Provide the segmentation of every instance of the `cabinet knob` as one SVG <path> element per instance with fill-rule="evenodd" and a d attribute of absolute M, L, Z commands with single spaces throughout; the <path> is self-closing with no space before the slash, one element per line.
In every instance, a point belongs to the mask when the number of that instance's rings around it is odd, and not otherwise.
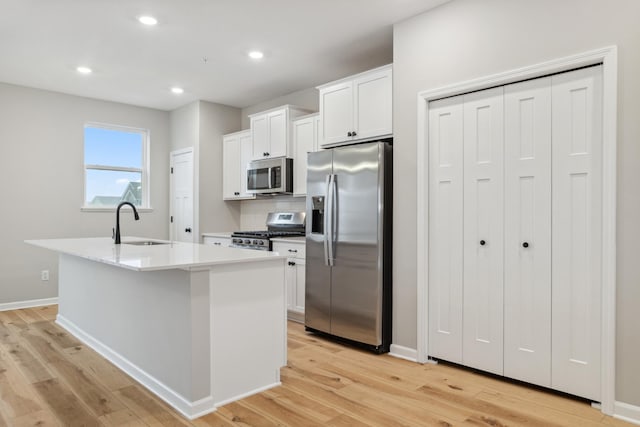
<path fill-rule="evenodd" d="M 192 232 L 192 229 L 190 228 L 185 228 L 185 232 L 190 233 Z"/>
<path fill-rule="evenodd" d="M 238 196 L 240 193 L 238 192 L 234 192 L 234 195 Z"/>
<path fill-rule="evenodd" d="M 358 135 L 357 134 L 356 131 L 353 131 L 352 133 L 352 137 L 353 135 L 354 137 Z"/>
<path fill-rule="evenodd" d="M 214 242 L 214 245 L 216 245 L 220 246 L 221 244 L 221 242 Z"/>
<path fill-rule="evenodd" d="M 270 156 L 270 153 L 268 152 L 265 153 L 266 156 Z"/>
<path fill-rule="evenodd" d="M 529 243 L 528 242 L 525 242 L 521 245 L 525 248 L 528 248 L 529 247 Z"/>
<path fill-rule="evenodd" d="M 267 155 L 267 153 L 265 152 L 263 152 L 263 156 L 266 157 Z"/>
<path fill-rule="evenodd" d="M 348 133 L 349 138 L 350 137 L 351 137 L 353 133 L 350 131 Z"/>
<path fill-rule="evenodd" d="M 483 246 L 487 243 L 486 242 L 485 240 L 480 240 L 480 242 L 479 242 L 481 246 Z"/>
<path fill-rule="evenodd" d="M 288 249 L 288 252 L 293 253 L 297 253 L 298 251 L 294 249 Z"/>
<path fill-rule="evenodd" d="M 296 264 L 295 262 L 289 261 L 288 264 L 290 266 L 295 266 Z"/>

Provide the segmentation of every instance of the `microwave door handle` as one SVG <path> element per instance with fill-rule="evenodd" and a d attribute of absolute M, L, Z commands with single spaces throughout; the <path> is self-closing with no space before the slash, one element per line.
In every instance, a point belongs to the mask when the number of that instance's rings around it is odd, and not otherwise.
<path fill-rule="evenodd" d="M 325 265 L 330 267 L 329 258 L 329 240 L 330 206 L 330 199 L 329 195 L 330 189 L 330 175 L 327 175 L 325 182 L 325 195 L 323 203 L 323 209 L 324 213 L 323 224 L 324 235 L 323 238 L 324 250 L 323 252 Z"/>
<path fill-rule="evenodd" d="M 266 169 L 268 169 L 268 189 L 272 189 L 273 187 L 273 181 L 272 168 L 270 167 Z"/>

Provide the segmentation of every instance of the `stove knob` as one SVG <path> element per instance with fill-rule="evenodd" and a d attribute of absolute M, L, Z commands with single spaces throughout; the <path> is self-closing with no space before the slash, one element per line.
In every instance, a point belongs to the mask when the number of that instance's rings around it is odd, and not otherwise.
<path fill-rule="evenodd" d="M 258 242 L 257 240 L 257 245 L 261 246 L 264 245 L 264 241 L 260 240 Z"/>
<path fill-rule="evenodd" d="M 259 244 L 258 243 L 258 241 L 257 240 L 253 240 L 252 244 L 253 243 L 255 245 Z"/>
<path fill-rule="evenodd" d="M 243 243 L 247 244 L 251 244 L 251 240 L 247 239 L 243 241 L 245 242 Z"/>

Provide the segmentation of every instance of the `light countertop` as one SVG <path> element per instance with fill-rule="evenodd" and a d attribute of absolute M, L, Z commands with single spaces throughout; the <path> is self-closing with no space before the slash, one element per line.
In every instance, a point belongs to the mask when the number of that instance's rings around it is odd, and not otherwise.
<path fill-rule="evenodd" d="M 129 237 L 122 237 L 122 245 L 115 245 L 110 237 L 103 238 L 80 238 L 58 239 L 28 240 L 25 243 L 62 253 L 79 257 L 135 271 L 147 271 L 177 269 L 189 269 L 220 264 L 228 264 L 269 260 L 276 258 L 287 258 L 274 252 L 262 251 L 180 242 L 170 242 L 160 245 L 140 246 L 125 244 L 134 241 L 163 241 L 156 239 Z"/>

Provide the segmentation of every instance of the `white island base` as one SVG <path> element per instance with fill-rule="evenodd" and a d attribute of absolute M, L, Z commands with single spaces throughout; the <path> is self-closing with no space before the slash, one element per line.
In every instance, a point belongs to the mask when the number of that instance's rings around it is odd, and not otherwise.
<path fill-rule="evenodd" d="M 59 313 L 56 322 L 142 384 L 188 418 L 192 419 L 214 411 L 219 406 L 280 384 L 280 368 L 286 364 L 286 346 L 285 261 L 284 257 L 260 258 L 179 269 L 175 268 L 146 271 L 113 265 L 103 260 L 95 261 L 75 254 L 61 253 L 59 257 Z M 210 248 L 214 251 L 234 250 L 226 248 Z"/>

